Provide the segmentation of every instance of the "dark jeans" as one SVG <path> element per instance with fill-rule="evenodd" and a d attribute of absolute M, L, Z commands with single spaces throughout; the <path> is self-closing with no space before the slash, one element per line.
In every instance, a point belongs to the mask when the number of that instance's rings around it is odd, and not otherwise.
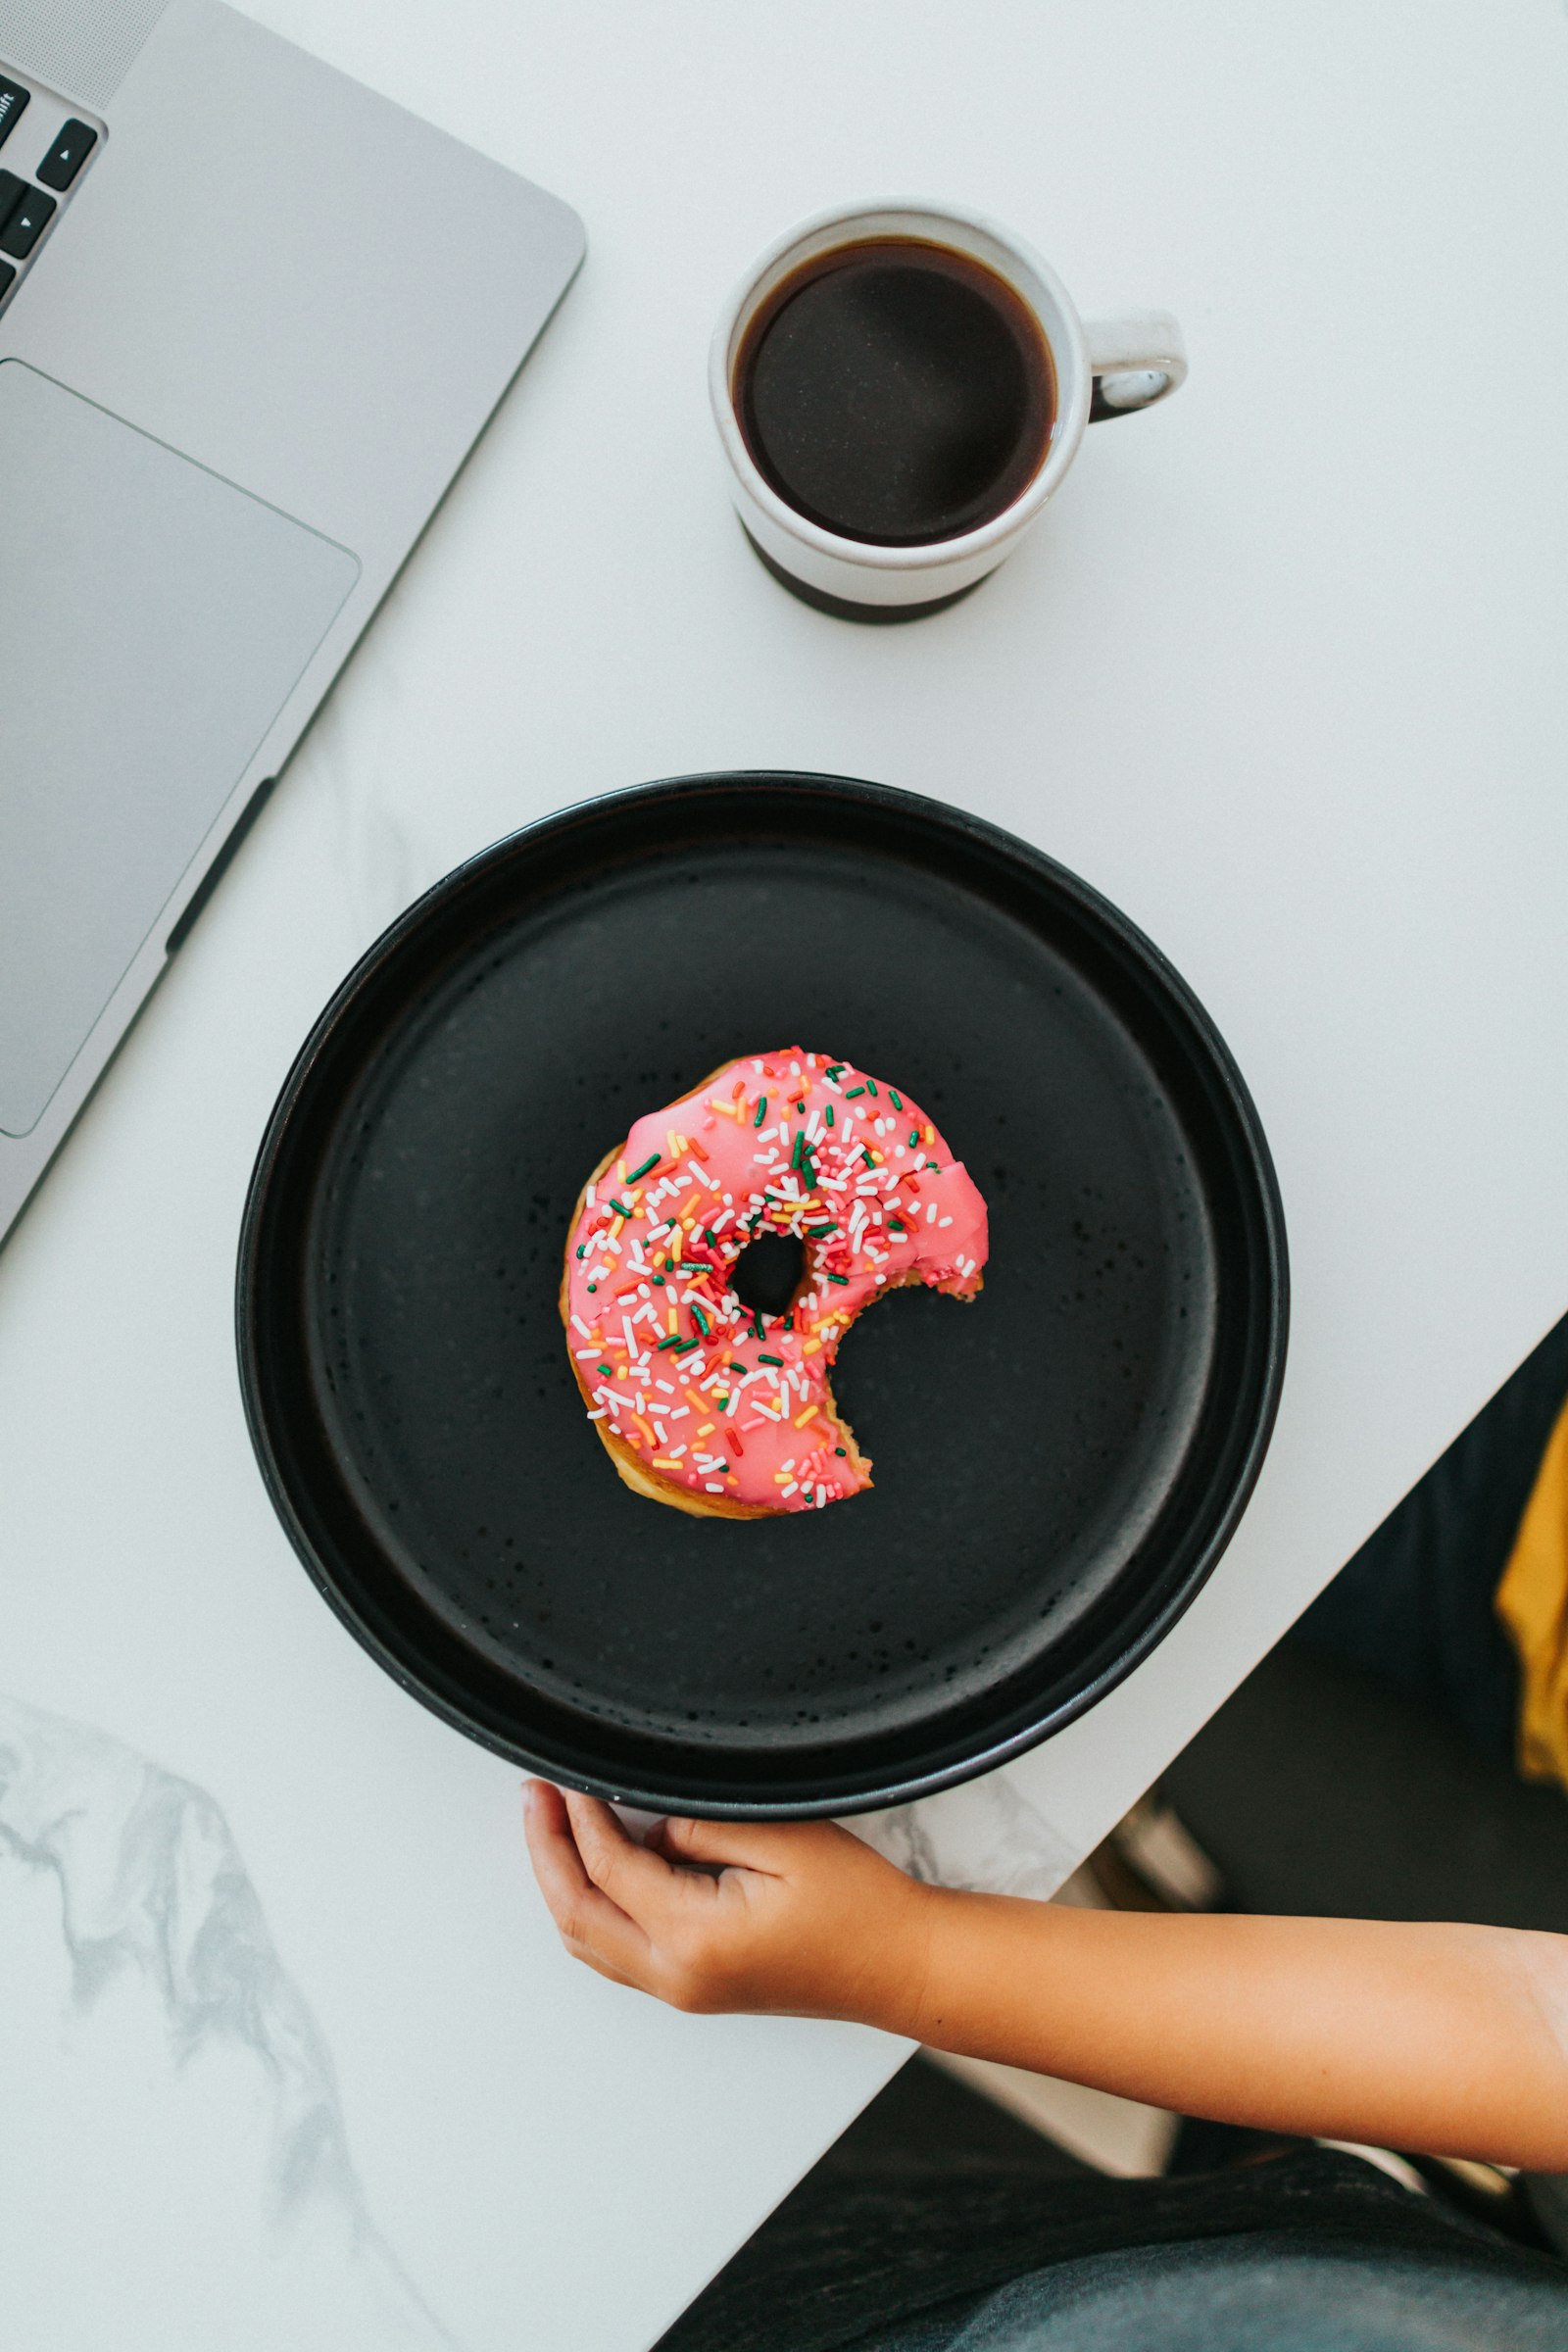
<path fill-rule="evenodd" d="M 1191 2340 L 1180 2320 L 1197 2293 L 1205 2352 L 1400 2352 L 1431 2344 L 1436 2352 L 1554 2352 L 1568 2340 L 1568 2280 L 1552 2258 L 1524 2250 L 1404 2189 L 1356 2158 L 1310 2148 L 1230 2172 L 1173 2180 L 1054 2179 L 1028 2171 L 937 2178 L 845 2178 L 827 2166 L 810 2175 L 663 2338 L 658 2352 L 931 2352 L 1090 2345 L 1165 2352 Z M 1285 2295 L 1300 2308 L 1295 2332 L 1258 2320 Z M 1396 2308 L 1365 2309 L 1382 2278 L 1400 2282 Z"/>

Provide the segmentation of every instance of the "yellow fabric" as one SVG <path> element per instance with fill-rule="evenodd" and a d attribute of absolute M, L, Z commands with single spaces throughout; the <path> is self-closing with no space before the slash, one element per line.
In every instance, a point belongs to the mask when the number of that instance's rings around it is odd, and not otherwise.
<path fill-rule="evenodd" d="M 1568 1788 L 1568 1409 L 1566 1405 L 1553 1428 L 1495 1597 L 1496 1610 L 1512 1639 L 1524 1673 L 1517 1739 L 1520 1773 L 1533 1780 L 1555 1780 Z"/>

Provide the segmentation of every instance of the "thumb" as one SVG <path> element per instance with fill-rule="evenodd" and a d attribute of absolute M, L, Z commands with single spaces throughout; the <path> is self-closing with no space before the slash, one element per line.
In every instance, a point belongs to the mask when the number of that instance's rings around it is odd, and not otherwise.
<path fill-rule="evenodd" d="M 649 1835 L 648 1843 L 672 1860 L 698 1864 L 711 1868 L 744 1867 L 769 1876 L 784 1876 L 807 1860 L 813 1849 L 848 1836 L 830 1823 L 771 1823 L 713 1821 L 669 1816 Z"/>

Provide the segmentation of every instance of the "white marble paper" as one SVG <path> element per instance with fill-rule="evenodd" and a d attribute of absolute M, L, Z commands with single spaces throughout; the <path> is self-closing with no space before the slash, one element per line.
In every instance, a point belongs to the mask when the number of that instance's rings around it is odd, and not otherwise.
<path fill-rule="evenodd" d="M 27 2352 L 93 2352 L 125 2341 L 124 2315 L 156 2303 L 159 2341 L 198 2352 L 456 2352 L 456 2339 L 438 2323 L 368 2214 L 349 2149 L 330 2055 L 280 1959 L 220 1808 L 208 1792 L 92 1729 L 0 1697 L 0 2268 L 4 2340 Z M 62 2200 L 77 2217 L 67 2238 L 60 2230 Z M 90 2258 L 63 2261 L 68 2242 Z"/>
<path fill-rule="evenodd" d="M 923 1882 L 993 1893 L 1049 1899 L 1077 1868 L 1081 1855 L 1034 1803 L 1015 1787 L 1004 1769 L 907 1805 L 857 1818 L 850 1825 L 889 1860 Z"/>

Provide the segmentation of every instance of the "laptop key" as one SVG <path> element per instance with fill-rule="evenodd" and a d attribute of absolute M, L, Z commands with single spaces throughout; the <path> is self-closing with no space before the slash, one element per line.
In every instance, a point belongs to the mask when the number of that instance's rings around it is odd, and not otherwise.
<path fill-rule="evenodd" d="M 70 186 L 96 141 L 97 132 L 90 124 L 73 118 L 66 122 L 50 150 L 37 169 L 37 178 L 49 188 L 64 191 Z"/>
<path fill-rule="evenodd" d="M 30 94 L 27 90 L 0 75 L 0 144 L 4 143 L 28 103 Z"/>
<path fill-rule="evenodd" d="M 0 230 L 6 225 L 27 191 L 27 183 L 16 174 L 0 169 Z"/>
<path fill-rule="evenodd" d="M 55 199 L 37 188 L 24 188 L 22 199 L 12 209 L 0 236 L 0 253 L 21 261 L 27 257 L 57 208 Z"/>
<path fill-rule="evenodd" d="M 4 299 L 16 277 L 17 273 L 15 266 L 7 263 L 0 263 L 0 303 Z"/>

